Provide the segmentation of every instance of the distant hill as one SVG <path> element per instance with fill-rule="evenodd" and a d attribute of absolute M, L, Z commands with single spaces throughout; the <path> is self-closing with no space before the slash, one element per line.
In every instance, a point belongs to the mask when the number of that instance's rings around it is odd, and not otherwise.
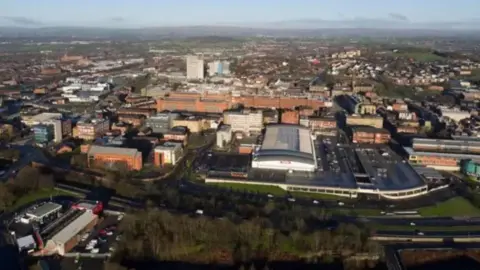
<path fill-rule="evenodd" d="M 393 29 L 369 28 L 356 28 L 352 27 L 340 28 L 301 28 L 285 27 L 293 24 L 284 22 L 284 28 L 274 27 L 267 28 L 272 25 L 267 25 L 263 28 L 227 26 L 196 26 L 174 27 L 159 27 L 132 29 L 120 29 L 77 27 L 55 27 L 33 28 L 11 27 L 0 27 L 0 38 L 56 38 L 87 39 L 154 40 L 176 38 L 201 37 L 241 37 L 260 36 L 283 37 L 318 37 L 322 36 L 335 37 L 411 37 L 428 36 L 451 37 L 459 36 L 472 37 L 480 37 L 480 30 L 453 30 L 404 29 L 398 28 Z M 310 25 L 315 22 L 309 21 Z"/>

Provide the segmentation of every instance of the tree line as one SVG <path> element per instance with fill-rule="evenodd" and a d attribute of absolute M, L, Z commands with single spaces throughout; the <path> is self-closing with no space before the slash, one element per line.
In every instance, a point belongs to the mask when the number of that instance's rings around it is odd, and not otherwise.
<path fill-rule="evenodd" d="M 21 197 L 33 192 L 44 189 L 54 189 L 55 183 L 53 175 L 47 170 L 36 168 L 30 166 L 26 166 L 20 170 L 16 176 L 5 183 L 0 183 L 0 210 L 3 211 L 7 210 L 14 205 L 17 200 Z"/>
<path fill-rule="evenodd" d="M 227 218 L 210 218 L 202 216 L 192 216 L 177 214 L 173 214 L 163 210 L 154 210 L 150 209 L 127 215 L 121 225 L 120 229 L 123 233 L 123 238 L 112 261 L 145 260 L 172 261 L 188 261 L 208 263 L 224 263 L 239 264 L 260 261 L 265 263 L 278 260 L 301 260 L 322 261 L 328 263 L 338 258 L 343 259 L 358 253 L 379 254 L 381 250 L 380 245 L 368 239 L 369 233 L 352 224 L 342 224 L 334 230 L 325 229 L 309 230 L 301 224 L 297 224 L 291 231 L 284 231 L 276 228 L 268 219 L 259 217 L 239 222 L 234 222 Z"/>

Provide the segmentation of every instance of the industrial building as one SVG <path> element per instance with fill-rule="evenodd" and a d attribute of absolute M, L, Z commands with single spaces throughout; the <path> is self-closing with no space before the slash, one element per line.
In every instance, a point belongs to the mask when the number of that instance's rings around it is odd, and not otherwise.
<path fill-rule="evenodd" d="M 441 170 L 460 171 L 462 159 L 463 160 L 469 159 L 475 161 L 480 161 L 480 142 L 472 140 L 446 140 L 432 139 L 414 138 L 413 140 L 412 147 L 404 147 L 405 152 L 408 154 L 409 162 L 412 164 L 417 164 Z"/>
<path fill-rule="evenodd" d="M 223 115 L 223 120 L 224 124 L 230 125 L 232 133 L 238 132 L 242 132 L 246 133 L 245 135 L 249 136 L 252 134 L 260 134 L 263 128 L 263 112 L 260 110 L 252 110 L 247 109 L 240 111 L 225 111 Z"/>
<path fill-rule="evenodd" d="M 181 143 L 170 142 L 166 142 L 162 145 L 157 146 L 154 150 L 154 162 L 155 166 L 162 166 L 166 164 L 169 164 L 174 165 L 182 158 L 183 154 L 183 144 Z"/>
<path fill-rule="evenodd" d="M 247 108 L 254 107 L 252 108 L 273 109 L 293 109 L 297 107 L 308 107 L 314 110 L 324 107 L 332 107 L 332 102 L 321 99 L 310 99 L 306 97 L 262 96 L 252 96 L 244 95 L 238 96 L 222 95 L 218 97 L 215 97 L 211 95 L 203 96 L 197 93 L 193 94 L 188 92 L 189 95 L 178 95 L 178 94 L 156 99 L 156 105 L 157 111 L 162 111 L 166 110 L 173 111 L 208 112 L 213 113 L 220 113 L 236 105 L 241 104 Z"/>
<path fill-rule="evenodd" d="M 413 198 L 428 193 L 428 187 L 424 177 L 417 172 L 417 170 L 403 160 L 386 146 L 349 145 L 337 144 L 334 137 L 325 141 L 317 138 L 312 145 L 315 155 L 316 168 L 309 161 L 313 163 L 312 159 L 301 158 L 300 162 L 292 163 L 292 153 L 277 153 L 285 152 L 285 139 L 277 138 L 280 135 L 269 134 L 269 127 L 263 144 L 252 153 L 251 167 L 246 163 L 238 163 L 243 155 L 232 156 L 230 163 L 224 157 L 211 159 L 217 160 L 217 164 L 212 164 L 206 178 L 206 183 L 219 183 L 223 182 L 262 185 L 270 185 L 277 186 L 285 190 L 295 192 L 308 192 L 329 194 L 351 198 L 355 198 L 360 194 L 368 196 L 382 197 L 393 200 Z M 258 153 L 262 153 L 263 147 L 283 150 L 272 150 L 278 152 L 267 156 L 268 161 L 258 165 Z M 271 142 L 264 142 L 269 138 L 276 138 L 276 142 L 283 146 L 275 147 L 267 147 Z M 308 160 L 305 165 L 304 160 Z"/>
<path fill-rule="evenodd" d="M 221 126 L 220 126 L 216 133 L 216 145 L 218 148 L 222 148 L 226 146 L 227 144 L 231 142 L 232 138 L 232 131 L 231 126 L 227 125 L 223 125 Z"/>
<path fill-rule="evenodd" d="M 280 124 L 267 126 L 264 139 L 260 149 L 253 152 L 252 168 L 257 168 L 281 170 L 294 171 L 314 171 L 317 167 L 315 150 L 309 129 L 298 125 L 287 125 Z"/>
<path fill-rule="evenodd" d="M 116 147 L 109 147 L 93 145 L 90 148 L 87 153 L 88 159 L 88 166 L 93 167 L 98 166 L 104 168 L 114 168 L 119 165 L 124 166 L 128 169 L 133 170 L 141 170 L 143 166 L 142 159 L 142 153 L 136 149 Z"/>
<path fill-rule="evenodd" d="M 412 145 L 413 149 L 417 151 L 434 152 L 442 153 L 475 154 L 480 154 L 480 141 L 470 140 L 463 140 L 459 138 L 455 140 L 435 139 L 414 138 Z"/>
<path fill-rule="evenodd" d="M 150 117 L 145 120 L 145 126 L 151 128 L 153 133 L 162 133 L 166 132 L 171 129 L 174 125 L 173 121 L 179 118 L 180 114 L 176 113 L 172 113 L 166 112 L 168 113 L 158 113 L 155 115 Z"/>
<path fill-rule="evenodd" d="M 45 219 L 58 214 L 62 208 L 62 206 L 58 204 L 50 202 L 47 202 L 34 209 L 27 211 L 24 217 L 21 218 L 20 221 L 27 224 L 34 222 L 42 224 L 43 223 Z"/>
<path fill-rule="evenodd" d="M 246 107 L 261 108 L 269 109 L 273 108 L 280 109 L 293 109 L 297 107 L 307 107 L 311 108 L 315 110 L 322 107 L 332 107 L 332 102 L 321 99 L 316 99 L 304 97 L 296 97 L 274 96 L 245 95 L 239 96 L 232 96 L 230 104 L 242 104 Z"/>
<path fill-rule="evenodd" d="M 98 220 L 98 216 L 90 211 L 83 211 L 78 217 L 55 234 L 48 240 L 45 249 L 46 252 L 51 254 L 54 253 L 58 253 L 59 255 L 63 255 L 68 252 L 74 247 L 78 244 L 80 238 L 79 235 L 86 231 L 91 230 L 96 224 Z"/>
<path fill-rule="evenodd" d="M 173 111 L 203 112 L 216 113 L 221 113 L 229 108 L 231 104 L 227 101 L 222 99 L 217 100 L 213 100 L 196 97 L 166 97 L 157 99 L 156 104 L 157 111 L 162 111 L 166 110 Z"/>

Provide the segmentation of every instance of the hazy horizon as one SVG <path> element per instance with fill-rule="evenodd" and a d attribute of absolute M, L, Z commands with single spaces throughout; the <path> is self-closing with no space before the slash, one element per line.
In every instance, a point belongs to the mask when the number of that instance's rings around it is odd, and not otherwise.
<path fill-rule="evenodd" d="M 434 2 L 406 0 L 371 0 L 367 2 L 355 0 L 323 1 L 319 0 L 247 0 L 239 1 L 205 0 L 200 2 L 192 0 L 171 1 L 139 0 L 135 1 L 121 0 L 82 1 L 78 0 L 67 1 L 61 0 L 17 0 L 0 3 L 0 27 L 25 27 L 29 28 L 48 27 L 91 27 L 125 29 L 160 27 L 205 26 L 221 26 L 267 28 L 305 28 L 309 29 L 332 28 L 390 28 L 413 29 L 480 29 L 480 17 L 477 12 L 480 7 L 480 0 L 459 0 L 455 1 L 439 0 Z"/>

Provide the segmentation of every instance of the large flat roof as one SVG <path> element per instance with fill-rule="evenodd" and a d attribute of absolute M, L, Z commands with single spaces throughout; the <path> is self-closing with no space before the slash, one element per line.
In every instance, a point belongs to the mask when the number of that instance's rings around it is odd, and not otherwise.
<path fill-rule="evenodd" d="M 57 244 L 64 244 L 82 231 L 86 226 L 96 218 L 96 215 L 88 211 L 86 211 L 82 214 L 76 219 L 65 227 L 50 239 Z"/>
<path fill-rule="evenodd" d="M 438 145 L 450 145 L 454 146 L 461 145 L 465 145 L 480 146 L 480 141 L 474 140 L 466 140 L 457 137 L 457 138 L 452 140 L 444 139 L 439 139 L 419 138 L 414 138 L 413 140 L 413 144 L 419 144 Z"/>
<path fill-rule="evenodd" d="M 110 147 L 94 145 L 92 146 L 91 146 L 88 152 L 88 155 L 92 155 L 101 154 L 107 155 L 111 154 L 129 156 L 135 156 L 141 153 L 136 149 L 130 148 L 114 147 Z"/>
<path fill-rule="evenodd" d="M 447 153 L 436 152 L 416 151 L 410 147 L 403 147 L 409 156 L 412 155 L 424 156 L 439 157 L 445 157 L 459 159 L 465 159 L 480 160 L 480 155 L 461 153 L 463 154 Z"/>
<path fill-rule="evenodd" d="M 32 216 L 37 217 L 35 218 L 40 218 L 52 212 L 60 210 L 63 207 L 59 204 L 54 203 L 50 202 L 48 202 L 42 205 L 37 208 L 27 212 L 26 214 Z"/>
<path fill-rule="evenodd" d="M 387 191 L 404 190 L 416 188 L 427 185 L 423 179 L 414 169 L 411 165 L 405 162 L 392 151 L 387 148 L 382 149 L 368 148 L 356 148 L 355 151 L 361 165 L 369 176 L 374 187 L 380 190 Z M 380 154 L 379 150 L 383 151 L 384 155 Z"/>
<path fill-rule="evenodd" d="M 268 157 L 273 158 L 283 159 L 286 157 L 296 157 L 300 159 L 307 160 L 313 159 L 314 153 L 314 148 L 309 129 L 298 125 L 292 125 L 278 124 L 276 125 L 270 125 L 267 127 L 263 142 L 260 149 L 257 153 L 257 157 L 261 159 Z"/>

